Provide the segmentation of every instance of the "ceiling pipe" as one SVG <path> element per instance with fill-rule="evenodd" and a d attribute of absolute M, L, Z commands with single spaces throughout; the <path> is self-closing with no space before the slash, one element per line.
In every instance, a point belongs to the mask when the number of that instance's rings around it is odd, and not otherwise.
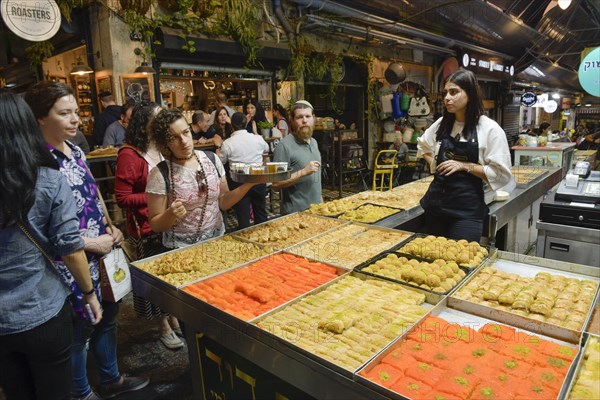
<path fill-rule="evenodd" d="M 273 9 L 278 21 L 279 21 L 286 33 L 290 42 L 295 42 L 295 33 L 283 10 L 281 3 L 281 0 L 273 0 Z"/>
<path fill-rule="evenodd" d="M 318 24 L 325 28 L 329 28 L 333 27 L 342 29 L 346 33 L 351 33 L 358 36 L 371 37 L 383 40 L 396 42 L 399 44 L 404 44 L 409 45 L 414 48 L 423 50 L 434 53 L 443 54 L 456 55 L 455 51 L 451 49 L 418 41 L 416 40 L 399 37 L 393 34 L 367 28 L 334 20 L 327 19 L 313 15 L 308 15 L 307 17 L 308 21 Z"/>
<path fill-rule="evenodd" d="M 398 35 L 409 35 L 443 44 L 447 44 L 449 40 L 453 40 L 457 46 L 484 54 L 500 57 L 506 60 L 513 60 L 513 56 L 488 49 L 470 43 L 452 39 L 416 28 L 381 17 L 361 11 L 327 0 L 289 0 L 295 3 L 303 6 L 307 8 L 318 8 L 318 11 L 323 11 L 345 17 L 354 18 L 359 20 L 363 23 L 376 26 L 385 26 L 384 31 Z"/>

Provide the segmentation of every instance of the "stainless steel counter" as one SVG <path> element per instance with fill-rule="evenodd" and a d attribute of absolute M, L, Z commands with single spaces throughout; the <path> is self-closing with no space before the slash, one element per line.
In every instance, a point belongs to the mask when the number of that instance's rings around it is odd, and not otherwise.
<path fill-rule="evenodd" d="M 494 202 L 489 205 L 489 215 L 496 215 L 497 219 L 497 229 L 501 229 L 520 212 L 561 181 L 562 177 L 562 170 L 559 166 L 549 169 L 547 174 L 540 179 L 534 182 L 530 186 L 523 188 L 516 187 L 510 194 L 508 200 Z"/>

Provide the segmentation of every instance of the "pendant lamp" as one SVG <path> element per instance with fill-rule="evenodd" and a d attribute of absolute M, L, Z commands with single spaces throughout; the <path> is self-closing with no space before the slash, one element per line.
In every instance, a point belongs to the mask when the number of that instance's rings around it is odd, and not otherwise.
<path fill-rule="evenodd" d="M 94 72 L 92 68 L 88 65 L 83 62 L 80 58 L 78 58 L 76 63 L 70 73 L 72 75 L 80 75 L 90 74 Z"/>
<path fill-rule="evenodd" d="M 145 75 L 150 74 L 154 74 L 157 72 L 145 61 L 143 61 L 140 66 L 137 67 L 134 72 L 137 73 L 141 73 Z"/>

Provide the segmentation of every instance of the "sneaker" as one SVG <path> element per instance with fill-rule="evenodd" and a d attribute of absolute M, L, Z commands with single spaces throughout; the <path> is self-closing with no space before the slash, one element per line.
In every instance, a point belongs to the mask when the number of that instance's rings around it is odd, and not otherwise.
<path fill-rule="evenodd" d="M 91 393 L 84 397 L 76 397 L 78 398 L 72 397 L 72 400 L 101 400 L 103 399 L 99 396 L 93 391 Z"/>
<path fill-rule="evenodd" d="M 149 378 L 145 377 L 140 377 L 128 376 L 124 373 L 120 382 L 118 382 L 106 385 L 100 385 L 99 392 L 103 399 L 109 399 L 117 396 L 123 393 L 134 391 L 141 389 L 145 387 L 149 384 Z"/>
<path fill-rule="evenodd" d="M 185 345 L 184 344 L 174 331 L 171 331 L 171 332 L 164 334 L 160 337 L 160 341 L 169 349 L 173 350 L 177 350 L 183 347 Z"/>

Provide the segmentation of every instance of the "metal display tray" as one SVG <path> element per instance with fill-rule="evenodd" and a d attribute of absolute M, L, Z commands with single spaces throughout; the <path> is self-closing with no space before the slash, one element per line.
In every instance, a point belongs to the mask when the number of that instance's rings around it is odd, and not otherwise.
<path fill-rule="evenodd" d="M 164 281 L 154 278 L 146 272 L 134 279 L 134 286 L 138 288 L 140 295 L 167 312 L 175 315 L 191 329 L 205 334 L 212 339 L 224 344 L 230 349 L 245 358 L 251 360 L 264 369 L 282 379 L 319 398 L 352 398 L 385 400 L 383 396 L 355 382 L 350 378 L 344 377 L 334 372 L 321 363 L 297 351 L 286 342 L 276 337 L 274 339 L 263 330 L 254 325 L 233 316 L 180 290 L 176 289 Z M 170 293 L 172 288 L 175 296 Z"/>
<path fill-rule="evenodd" d="M 474 270 L 459 265 L 459 267 L 466 275 L 458 281 L 451 289 L 445 292 L 437 292 L 420 287 L 413 283 L 402 281 L 392 278 L 383 276 L 373 272 L 364 271 L 364 269 L 390 254 L 394 254 L 400 257 L 406 257 L 408 260 L 413 259 L 430 263 L 433 263 L 433 260 L 428 259 L 409 254 L 402 253 L 394 251 L 387 251 L 376 256 L 354 268 L 355 270 L 365 274 L 373 276 L 396 283 L 432 293 L 446 296 L 455 291 Z"/>
<path fill-rule="evenodd" d="M 335 226 L 319 232 L 311 236 L 293 244 L 294 245 L 303 241 L 338 228 L 338 227 L 346 225 L 350 223 L 350 221 L 340 220 L 316 214 L 302 212 L 298 212 L 279 217 L 274 219 L 271 219 L 261 224 L 248 227 L 231 233 L 231 236 L 237 239 L 241 239 L 251 243 L 266 246 L 273 246 L 275 250 L 280 250 L 293 246 L 291 245 L 281 247 L 277 247 L 269 243 L 263 243 L 254 241 L 240 235 L 241 233 L 245 233 L 260 229 L 273 223 L 273 222 L 297 217 L 300 218 L 307 216 L 307 218 L 316 218 L 325 220 L 329 222 L 334 221 Z"/>
<path fill-rule="evenodd" d="M 355 372 L 361 368 L 370 361 L 372 357 L 367 360 L 355 370 L 349 370 L 326 359 L 316 354 L 311 353 L 299 346 L 276 335 L 265 329 L 258 326 L 265 318 L 281 310 L 290 305 L 302 300 L 307 297 L 318 293 L 326 289 L 348 276 L 352 276 L 357 277 L 363 280 L 382 280 L 382 279 L 364 274 L 354 271 L 352 271 L 347 274 L 341 276 L 301 296 L 266 313 L 255 319 L 249 321 L 253 326 L 260 330 L 265 337 L 278 344 L 277 347 L 281 346 L 290 348 L 306 357 L 315 361 L 342 376 L 352 379 Z M 432 308 L 437 304 L 443 300 L 443 296 L 428 294 L 410 287 L 403 286 L 403 289 L 418 292 L 425 294 L 426 300 L 420 305 L 425 308 Z M 372 355 L 374 357 L 379 353 L 377 352 Z M 348 299 L 350 305 L 352 299 Z M 387 348 L 387 345 L 381 349 Z"/>
<path fill-rule="evenodd" d="M 476 266 L 472 267 L 465 265 L 459 264 L 460 267 L 466 268 L 472 271 L 476 270 L 487 263 L 487 260 L 494 256 L 496 249 L 491 247 L 487 245 L 481 245 L 480 243 L 480 247 L 484 248 L 488 251 L 488 255 L 484 257 L 482 261 Z M 396 248 L 393 249 L 394 251 L 402 253 L 400 250 L 404 246 L 410 244 L 411 241 L 417 238 L 424 238 L 430 235 L 420 233 L 416 233 L 413 238 L 409 241 L 404 242 Z M 421 256 L 416 256 L 419 257 Z"/>
<path fill-rule="evenodd" d="M 592 309 L 591 307 L 581 329 L 576 331 L 563 327 L 512 313 L 454 297 L 463 287 L 468 285 L 478 273 L 474 273 L 463 282 L 448 299 L 448 306 L 465 312 L 487 318 L 533 332 L 566 341 L 570 343 L 579 343 L 582 331 L 589 323 Z M 487 266 L 509 273 L 513 273 L 525 277 L 532 277 L 539 272 L 546 272 L 552 274 L 565 276 L 571 278 L 594 280 L 599 283 L 598 268 L 589 266 L 529 256 L 520 254 L 498 251 L 493 257 L 487 260 Z M 598 301 L 598 288 L 591 305 Z"/>
<path fill-rule="evenodd" d="M 380 222 L 393 217 L 400 213 L 404 213 L 407 211 L 402 208 L 393 207 L 381 205 L 374 203 L 367 202 L 360 205 L 351 210 L 345 212 L 338 216 L 339 219 L 345 220 L 347 219 L 342 218 L 346 213 L 352 211 L 356 211 L 365 206 L 370 205 L 375 207 L 392 209 L 397 211 L 394 213 L 385 216 L 376 220 L 368 222 L 364 221 L 360 221 L 348 220 L 347 221 L 364 223 L 367 224 L 376 224 Z"/>
<path fill-rule="evenodd" d="M 450 323 L 458 324 L 469 327 L 475 330 L 488 323 L 496 323 L 496 321 L 449 308 L 447 298 L 436 306 L 418 322 L 413 326 L 416 327 L 430 315 L 436 316 L 444 319 Z M 395 350 L 398 344 L 403 341 L 410 332 L 408 329 L 404 334 L 399 337 L 366 364 L 359 370 L 355 373 L 355 380 L 370 388 L 378 391 L 393 400 L 410 400 L 398 393 L 382 386 L 362 376 L 362 373 L 367 373 L 378 364 L 391 352 Z M 576 361 L 580 354 L 579 350 L 571 365 L 567 373 L 559 394 L 558 399 L 563 399 L 562 393 L 566 390 L 577 367 Z M 535 334 L 545 340 L 551 341 L 567 347 L 578 348 L 578 346 L 533 332 L 517 328 L 518 331 L 521 331 L 529 335 Z"/>
<path fill-rule="evenodd" d="M 586 351 L 587 351 L 590 337 L 594 337 L 600 341 L 600 337 L 596 335 L 590 334 L 586 332 L 583 334 L 581 342 L 581 349 L 578 354 L 574 361 L 575 367 L 573 372 L 569 380 L 568 385 L 563 385 L 559 398 L 562 399 L 568 399 L 570 396 L 570 394 L 576 383 L 582 368 Z"/>
<path fill-rule="evenodd" d="M 141 274 L 147 275 L 146 280 L 157 280 L 172 288 L 180 287 L 188 283 L 186 282 L 181 285 L 175 286 L 148 272 L 139 267 L 142 264 L 159 259 L 168 254 L 186 251 L 194 248 L 195 247 L 203 246 L 211 242 L 222 240 L 225 236 L 229 236 L 238 241 L 252 244 L 262 248 L 269 248 L 265 244 L 254 242 L 242 237 L 237 237 L 233 235 L 226 235 L 224 236 L 212 238 L 186 247 L 174 249 L 163 253 L 138 260 L 129 264 L 135 274 L 132 271 L 132 276 L 136 275 L 141 276 Z M 250 262 L 255 259 L 251 259 L 240 263 L 233 264 L 222 270 L 215 272 L 218 273 L 236 267 L 236 266 Z M 206 275 L 208 276 L 215 275 L 215 273 Z M 198 279 L 192 280 L 197 281 Z M 203 277 L 199 279 L 206 278 Z"/>
<path fill-rule="evenodd" d="M 533 166 L 514 166 L 513 169 L 535 172 L 542 171 L 541 173 L 529 181 L 521 183 L 515 181 L 517 188 L 527 188 L 540 181 L 547 175 L 551 168 L 544 168 Z"/>
<path fill-rule="evenodd" d="M 278 182 L 290 179 L 292 171 L 290 170 L 280 172 L 257 174 L 251 174 L 237 173 L 230 170 L 230 175 L 231 179 L 235 182 L 242 183 L 269 183 Z"/>
<path fill-rule="evenodd" d="M 254 264 L 264 259 L 272 257 L 276 255 L 290 255 L 290 257 L 299 257 L 304 258 L 309 261 L 323 263 L 321 264 L 326 264 L 325 262 L 305 257 L 300 256 L 282 251 L 276 251 L 278 252 L 268 254 L 243 264 L 224 270 L 189 283 L 178 288 L 183 292 L 183 296 L 190 305 L 195 302 L 200 302 L 208 304 L 226 314 L 230 315 L 231 317 L 238 318 L 234 315 L 230 314 L 209 302 L 204 301 L 197 297 L 185 291 L 185 288 L 200 282 L 206 281 L 219 276 L 234 272 L 241 269 L 250 267 Z M 329 263 L 326 263 L 335 268 L 337 277 L 342 276 L 350 272 L 350 269 Z M 305 293 L 309 293 L 323 285 L 328 285 L 331 281 L 317 286 Z M 288 300 L 275 308 L 278 308 L 295 299 Z M 259 314 L 258 316 L 244 321 L 248 322 L 261 316 Z"/>
<path fill-rule="evenodd" d="M 333 249 L 323 248 L 319 254 L 301 254 L 298 250 L 301 246 L 306 244 L 311 241 L 315 240 L 332 233 L 335 230 L 329 230 L 313 237 L 304 240 L 285 249 L 287 252 L 302 256 L 311 258 L 336 265 L 340 265 L 331 257 L 335 257 Z M 404 233 L 409 235 L 394 245 L 390 247 L 390 250 L 399 246 L 414 237 L 414 233 L 380 226 L 356 222 L 350 222 L 350 224 L 339 227 L 335 229 L 342 229 L 345 227 L 353 225 L 364 228 L 365 230 L 353 236 L 352 240 L 360 240 L 360 236 L 366 232 L 375 230 L 385 232 Z M 351 269 L 377 255 L 376 253 L 362 261 L 358 261 L 353 265 L 348 267 L 344 266 L 343 267 Z M 352 241 L 344 245 L 353 245 Z M 325 246 L 330 246 L 332 242 L 330 242 Z"/>

